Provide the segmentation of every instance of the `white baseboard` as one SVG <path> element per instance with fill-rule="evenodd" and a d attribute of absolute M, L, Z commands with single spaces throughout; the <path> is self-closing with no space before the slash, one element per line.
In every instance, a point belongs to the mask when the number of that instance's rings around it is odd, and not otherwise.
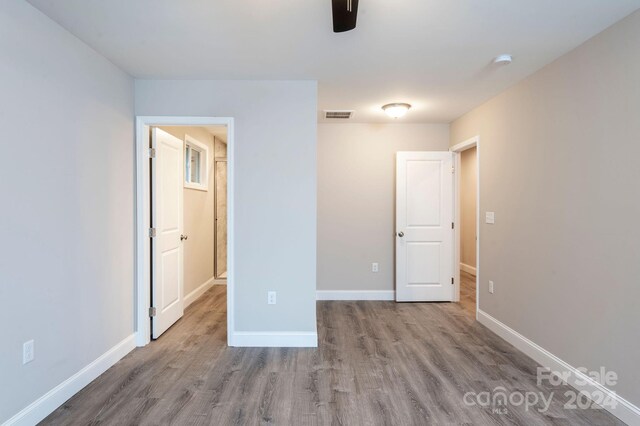
<path fill-rule="evenodd" d="M 192 291 L 184 297 L 184 308 L 186 308 L 195 301 L 214 285 L 215 281 L 214 276 Z"/>
<path fill-rule="evenodd" d="M 317 332 L 241 332 L 235 331 L 229 341 L 229 345 L 235 347 L 317 347 Z"/>
<path fill-rule="evenodd" d="M 603 407 L 628 425 L 640 425 L 640 408 L 623 398 L 607 387 L 602 385 L 551 353 L 491 316 L 482 310 L 478 310 L 477 320 L 489 329 L 543 366 L 555 373 L 569 372 L 569 379 L 568 384 L 580 391 L 583 390 L 589 394 L 600 392 L 612 401 L 616 401 L 615 407 Z M 578 381 L 586 384 L 577 383 Z"/>
<path fill-rule="evenodd" d="M 474 276 L 476 276 L 476 268 L 472 266 L 465 264 L 461 262 L 460 265 L 460 270 L 468 273 Z"/>
<path fill-rule="evenodd" d="M 358 301 L 362 300 L 381 301 L 391 301 L 395 300 L 395 290 L 368 290 L 360 291 L 338 290 L 318 290 L 316 293 L 316 300 L 332 301 L 330 300 L 339 301 Z"/>
<path fill-rule="evenodd" d="M 8 420 L 4 425 L 19 426 L 23 425 L 28 426 L 37 424 L 70 398 L 116 363 L 136 347 L 134 334 L 132 334 L 110 349 L 98 358 L 66 380 L 42 396 Z"/>

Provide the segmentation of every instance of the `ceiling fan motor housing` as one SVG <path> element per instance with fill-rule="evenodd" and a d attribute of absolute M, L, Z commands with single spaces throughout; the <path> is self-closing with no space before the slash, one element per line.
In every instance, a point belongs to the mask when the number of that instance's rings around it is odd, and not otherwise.
<path fill-rule="evenodd" d="M 337 33 L 351 30 L 356 27 L 358 4 L 358 0 L 332 0 L 333 24 L 333 31 Z"/>

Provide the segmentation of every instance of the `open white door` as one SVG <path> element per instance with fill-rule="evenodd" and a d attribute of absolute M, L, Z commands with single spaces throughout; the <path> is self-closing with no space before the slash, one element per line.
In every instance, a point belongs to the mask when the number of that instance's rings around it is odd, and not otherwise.
<path fill-rule="evenodd" d="M 155 314 L 152 318 L 152 337 L 156 339 L 182 316 L 184 311 L 183 298 L 183 246 L 182 242 L 183 226 L 183 141 L 157 128 L 152 128 L 152 146 L 155 150 L 155 157 L 152 161 L 151 172 L 151 222 L 156 234 L 151 240 L 152 254 L 152 306 L 155 310 Z"/>
<path fill-rule="evenodd" d="M 396 183 L 396 301 L 452 301 L 454 296 L 453 275 L 453 185 L 452 152 L 397 152 Z"/>

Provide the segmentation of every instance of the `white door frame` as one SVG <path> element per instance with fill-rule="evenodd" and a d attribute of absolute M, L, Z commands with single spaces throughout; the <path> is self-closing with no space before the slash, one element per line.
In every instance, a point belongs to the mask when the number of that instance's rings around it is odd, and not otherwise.
<path fill-rule="evenodd" d="M 476 147 L 477 164 L 476 189 L 476 233 L 477 237 L 476 244 L 476 320 L 478 315 L 479 303 L 480 251 L 480 136 L 477 135 L 469 139 L 450 147 L 450 151 L 454 153 L 455 182 L 454 183 L 454 215 L 455 219 L 454 240 L 454 279 L 455 286 L 454 291 L 454 301 L 459 302 L 460 298 L 460 265 L 461 255 L 460 251 L 461 245 L 460 241 L 461 237 L 460 227 L 461 221 L 460 196 L 460 181 L 461 159 L 461 153 L 466 150 Z"/>
<path fill-rule="evenodd" d="M 234 197 L 234 119 L 229 117 L 145 116 L 136 116 L 136 166 L 135 239 L 136 246 L 135 257 L 135 292 L 134 317 L 136 321 L 136 327 L 135 338 L 137 346 L 146 346 L 150 341 L 151 329 L 150 325 L 149 308 L 151 306 L 150 291 L 151 282 L 150 271 L 151 266 L 149 230 L 150 226 L 150 182 L 149 151 L 149 135 L 145 130 L 152 126 L 198 126 L 223 125 L 227 127 L 227 225 L 228 229 L 227 262 L 227 344 L 231 345 L 231 339 L 235 332 L 234 321 Z"/>

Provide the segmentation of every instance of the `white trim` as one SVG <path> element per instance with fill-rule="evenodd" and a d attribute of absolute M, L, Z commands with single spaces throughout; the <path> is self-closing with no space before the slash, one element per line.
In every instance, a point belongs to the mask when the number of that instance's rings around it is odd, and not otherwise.
<path fill-rule="evenodd" d="M 317 332 L 251 332 L 235 331 L 233 338 L 233 346 L 240 347 L 318 347 Z"/>
<path fill-rule="evenodd" d="M 554 373 L 569 372 L 569 380 L 568 384 L 578 390 L 582 390 L 590 394 L 596 392 L 602 392 L 605 397 L 616 402 L 615 407 L 603 407 L 628 425 L 640 424 L 640 408 L 618 395 L 613 391 L 597 382 L 569 364 L 493 317 L 484 311 L 478 310 L 477 320 L 500 337 Z M 577 384 L 578 381 L 586 384 Z"/>
<path fill-rule="evenodd" d="M 135 348 L 135 335 L 131 334 L 95 360 L 39 398 L 4 423 L 5 426 L 33 425 L 40 422 L 75 394 L 94 380 Z"/>
<path fill-rule="evenodd" d="M 357 291 L 339 290 L 318 290 L 316 293 L 316 300 L 320 300 L 329 301 L 333 300 L 338 301 L 358 301 L 362 300 L 381 301 L 391 301 L 395 300 L 395 290 L 361 290 Z"/>
<path fill-rule="evenodd" d="M 460 194 L 460 186 L 461 186 L 459 177 L 461 168 L 461 154 L 455 151 L 453 160 L 454 166 L 454 193 L 453 197 L 454 207 L 454 241 L 453 245 L 454 269 L 454 293 L 453 302 L 460 302 L 460 274 L 461 252 L 461 223 Z"/>
<path fill-rule="evenodd" d="M 222 125 L 227 126 L 227 159 L 228 165 L 227 190 L 227 223 L 228 231 L 227 248 L 228 252 L 227 263 L 227 345 L 233 346 L 233 333 L 235 329 L 234 310 L 234 227 L 234 119 L 226 117 L 183 117 L 161 116 L 136 116 L 136 205 L 135 209 L 136 225 L 136 279 L 135 286 L 136 302 L 135 307 L 136 329 L 135 338 L 137 346 L 144 346 L 150 342 L 150 323 L 148 312 L 150 305 L 150 247 L 148 234 L 150 211 L 149 177 L 148 130 L 150 126 L 161 126 L 172 125 L 195 126 Z"/>
<path fill-rule="evenodd" d="M 213 276 L 204 283 L 192 291 L 187 295 L 184 298 L 183 304 L 185 309 L 194 302 L 200 297 L 215 284 L 215 280 Z"/>
<path fill-rule="evenodd" d="M 460 186 L 459 171 L 461 168 L 461 152 L 471 148 L 476 147 L 476 165 L 477 169 L 476 182 L 476 264 L 475 272 L 476 280 L 476 320 L 478 317 L 480 298 L 480 239 L 481 235 L 480 220 L 480 136 L 477 135 L 451 147 L 450 151 L 454 153 L 455 157 L 455 173 L 454 192 L 455 190 L 454 203 L 454 221 L 456 225 L 454 231 L 454 299 L 455 303 L 460 301 L 460 276 L 461 264 L 460 241 L 461 237 L 460 228 L 461 217 L 460 206 Z"/>
<path fill-rule="evenodd" d="M 459 266 L 461 271 L 463 271 L 470 274 L 474 276 L 476 276 L 476 272 L 477 272 L 475 267 L 468 265 L 464 263 L 460 262 Z"/>
<path fill-rule="evenodd" d="M 480 137 L 477 135 L 473 137 L 457 144 L 453 146 L 448 149 L 452 152 L 461 152 L 468 149 L 473 148 L 473 147 L 478 145 L 480 141 Z"/>

